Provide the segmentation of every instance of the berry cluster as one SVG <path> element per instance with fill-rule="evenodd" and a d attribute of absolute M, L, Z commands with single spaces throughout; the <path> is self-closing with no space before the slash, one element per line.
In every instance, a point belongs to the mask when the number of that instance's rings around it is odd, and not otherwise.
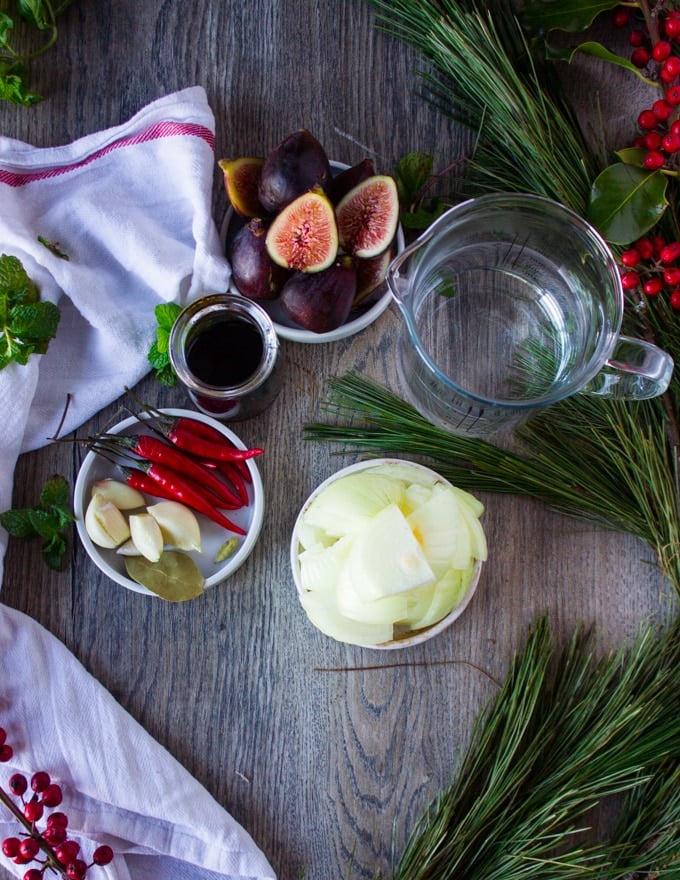
<path fill-rule="evenodd" d="M 665 292 L 673 309 L 680 310 L 680 242 L 676 241 L 667 242 L 661 235 L 650 238 L 641 238 L 620 254 L 622 284 L 625 292 L 643 294 L 648 297 L 653 297 Z"/>
<path fill-rule="evenodd" d="M 621 7 L 614 12 L 614 24 L 620 27 L 630 27 L 629 42 L 632 48 L 630 60 L 663 90 L 663 97 L 655 101 L 651 107 L 640 111 L 637 121 L 640 132 L 631 145 L 645 150 L 643 162 L 646 169 L 655 170 L 673 166 L 676 155 L 680 152 L 680 10 L 665 8 L 664 0 L 657 0 L 652 9 L 649 18 L 653 25 L 635 19 L 628 7 Z"/>
<path fill-rule="evenodd" d="M 41 770 L 34 773 L 29 781 L 22 773 L 13 773 L 8 782 L 9 794 L 0 787 L 0 800 L 26 830 L 19 836 L 13 836 L 3 839 L 1 847 L 2 853 L 18 865 L 27 865 L 35 863 L 23 876 L 23 880 L 43 880 L 43 875 L 48 869 L 55 870 L 68 880 L 82 880 L 90 867 L 108 865 L 113 857 L 113 850 L 105 844 L 96 848 L 89 864 L 81 857 L 80 845 L 77 841 L 68 837 L 68 817 L 62 812 L 55 811 L 45 815 L 46 809 L 50 810 L 60 805 L 63 798 L 60 786 L 53 782 L 46 771 Z M 0 726 L 0 762 L 7 762 L 13 757 L 13 749 L 6 741 L 6 731 Z M 46 821 L 41 831 L 36 824 L 45 816 Z M 11 799 L 10 794 L 18 801 L 19 806 Z"/>

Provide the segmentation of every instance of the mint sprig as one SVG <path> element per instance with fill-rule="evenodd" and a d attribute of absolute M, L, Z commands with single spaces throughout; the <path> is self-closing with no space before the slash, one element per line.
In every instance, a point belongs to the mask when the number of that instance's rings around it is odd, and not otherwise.
<path fill-rule="evenodd" d="M 29 277 L 19 259 L 13 256 L 3 254 L 0 258 L 0 370 L 14 361 L 25 366 L 31 354 L 42 354 L 46 352 L 50 341 L 56 334 L 60 318 L 60 310 L 55 304 L 48 301 L 41 301 L 38 288 Z"/>
<path fill-rule="evenodd" d="M 47 480 L 41 492 L 38 504 L 34 507 L 26 508 L 12 508 L 0 514 L 0 524 L 13 537 L 21 539 L 43 538 L 42 555 L 48 567 L 54 570 L 61 570 L 68 545 L 65 531 L 75 518 L 70 501 L 70 488 L 66 479 L 58 474 Z"/>
<path fill-rule="evenodd" d="M 149 350 L 147 357 L 154 371 L 156 377 L 160 383 L 169 387 L 175 386 L 178 381 L 177 376 L 170 362 L 169 355 L 169 342 L 170 332 L 175 321 L 182 309 L 177 303 L 162 303 L 153 310 L 157 321 L 156 338 Z"/>

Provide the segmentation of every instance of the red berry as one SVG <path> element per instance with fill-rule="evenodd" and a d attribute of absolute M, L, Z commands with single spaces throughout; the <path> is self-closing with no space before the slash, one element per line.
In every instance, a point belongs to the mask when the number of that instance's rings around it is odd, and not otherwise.
<path fill-rule="evenodd" d="M 634 29 L 630 31 L 628 38 L 629 44 L 632 47 L 640 47 L 645 45 L 646 41 L 646 34 L 642 30 Z"/>
<path fill-rule="evenodd" d="M 676 310 L 680 310 L 680 289 L 674 289 L 671 293 L 669 299 L 671 307 Z"/>
<path fill-rule="evenodd" d="M 57 811 L 50 814 L 47 818 L 47 827 L 53 827 L 66 828 L 68 824 L 68 817 L 62 812 Z"/>
<path fill-rule="evenodd" d="M 657 131 L 648 131 L 643 138 L 643 145 L 646 150 L 657 150 L 661 147 L 662 141 L 662 135 Z"/>
<path fill-rule="evenodd" d="M 668 120 L 673 110 L 672 106 L 662 99 L 659 99 L 652 104 L 652 111 L 657 119 L 659 121 L 663 122 Z"/>
<path fill-rule="evenodd" d="M 43 871 L 36 868 L 30 868 L 23 876 L 23 880 L 44 880 Z"/>
<path fill-rule="evenodd" d="M 671 242 L 662 249 L 659 255 L 660 261 L 665 264 L 668 264 L 673 262 L 680 258 L 680 242 Z"/>
<path fill-rule="evenodd" d="M 665 152 L 671 154 L 680 150 L 680 135 L 672 133 L 668 133 L 663 137 L 661 145 Z"/>
<path fill-rule="evenodd" d="M 40 849 L 39 843 L 32 837 L 28 837 L 23 839 L 20 845 L 20 854 L 25 858 L 31 860 L 36 856 Z"/>
<path fill-rule="evenodd" d="M 662 279 L 656 276 L 643 281 L 643 292 L 649 296 L 654 296 L 660 293 L 663 289 L 664 285 Z"/>
<path fill-rule="evenodd" d="M 110 863 L 114 856 L 112 848 L 107 845 L 101 845 L 96 848 L 93 854 L 93 863 L 99 866 L 103 866 Z"/>
<path fill-rule="evenodd" d="M 45 771 L 38 771 L 31 777 L 31 788 L 36 792 L 43 792 L 50 784 L 51 780 L 49 774 Z"/>
<path fill-rule="evenodd" d="M 657 170 L 663 167 L 666 162 L 666 158 L 663 153 L 657 150 L 650 150 L 643 159 L 644 166 L 649 170 Z"/>
<path fill-rule="evenodd" d="M 667 90 L 665 94 L 665 100 L 671 105 L 675 107 L 680 103 L 680 85 L 671 85 Z"/>
<path fill-rule="evenodd" d="M 3 743 L 0 747 L 0 762 L 8 762 L 13 756 L 13 748 L 6 743 Z"/>
<path fill-rule="evenodd" d="M 666 268 L 663 273 L 663 279 L 665 284 L 672 287 L 680 286 L 680 268 Z"/>
<path fill-rule="evenodd" d="M 60 863 L 64 865 L 68 865 L 76 859 L 80 850 L 80 847 L 77 841 L 69 839 L 60 844 L 55 851 L 55 856 Z"/>
<path fill-rule="evenodd" d="M 31 823 L 39 821 L 42 817 L 44 810 L 43 805 L 37 801 L 30 801 L 24 805 L 24 816 Z"/>
<path fill-rule="evenodd" d="M 652 241 L 646 238 L 642 238 L 637 241 L 635 245 L 640 254 L 641 259 L 646 260 L 651 259 L 654 254 L 654 246 Z"/>
<path fill-rule="evenodd" d="M 615 10 L 613 14 L 612 19 L 614 26 L 620 28 L 627 26 L 630 19 L 630 12 L 626 7 L 622 7 Z"/>
<path fill-rule="evenodd" d="M 82 859 L 76 859 L 66 867 L 66 876 L 71 880 L 82 880 L 86 873 L 88 866 Z"/>
<path fill-rule="evenodd" d="M 15 864 L 20 865 L 25 865 L 29 863 L 32 859 L 27 858 L 18 853 L 12 860 Z"/>
<path fill-rule="evenodd" d="M 665 36 L 674 39 L 680 35 L 680 20 L 669 13 L 669 14 L 664 24 L 664 30 Z"/>
<path fill-rule="evenodd" d="M 646 131 L 650 131 L 655 129 L 657 125 L 657 117 L 651 109 L 641 111 L 638 117 L 638 124 L 640 128 Z"/>
<path fill-rule="evenodd" d="M 655 235 L 652 240 L 653 245 L 654 249 L 654 253 L 658 255 L 665 246 L 666 244 L 666 240 L 663 236 L 659 235 Z"/>
<path fill-rule="evenodd" d="M 2 841 L 2 851 L 5 856 L 9 858 L 13 858 L 18 855 L 21 842 L 19 838 L 13 837 L 8 837 Z"/>
<path fill-rule="evenodd" d="M 55 826 L 48 826 L 42 834 L 42 838 L 51 846 L 56 846 L 62 843 L 66 840 L 67 834 L 66 828 Z"/>
<path fill-rule="evenodd" d="M 664 83 L 669 84 L 673 82 L 680 74 L 680 57 L 672 55 L 663 62 L 660 69 L 659 74 L 660 77 Z"/>
<path fill-rule="evenodd" d="M 634 248 L 631 248 L 621 253 L 620 259 L 622 264 L 627 267 L 632 268 L 636 266 L 640 261 L 640 252 Z"/>
<path fill-rule="evenodd" d="M 6 735 L 7 737 L 6 731 L 4 728 L 0 727 L 0 745 L 4 744 L 6 741 Z"/>
<path fill-rule="evenodd" d="M 631 54 L 630 59 L 634 66 L 640 69 L 646 67 L 650 59 L 649 51 L 644 47 L 638 47 L 640 48 L 635 48 Z"/>
<path fill-rule="evenodd" d="M 652 56 L 654 60 L 660 63 L 668 59 L 672 51 L 672 47 L 670 42 L 664 40 L 660 40 L 652 47 Z"/>
<path fill-rule="evenodd" d="M 57 806 L 62 803 L 63 798 L 62 791 L 59 785 L 52 783 L 42 792 L 42 803 L 47 807 L 52 808 Z"/>
<path fill-rule="evenodd" d="M 23 774 L 15 773 L 10 777 L 8 785 L 11 793 L 17 797 L 21 797 L 26 792 L 28 785 L 26 778 Z"/>
<path fill-rule="evenodd" d="M 635 289 L 639 285 L 640 281 L 640 277 L 637 272 L 629 271 L 621 274 L 621 280 L 624 290 L 630 290 Z"/>

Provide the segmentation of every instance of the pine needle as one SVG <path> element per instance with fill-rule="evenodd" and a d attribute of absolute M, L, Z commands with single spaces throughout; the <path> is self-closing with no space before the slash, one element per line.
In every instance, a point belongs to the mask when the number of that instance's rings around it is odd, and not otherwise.
<path fill-rule="evenodd" d="M 680 728 L 680 628 L 677 622 L 664 634 L 645 627 L 633 645 L 596 660 L 593 635 L 580 628 L 564 648 L 556 647 L 546 618 L 541 618 L 531 632 L 523 652 L 515 658 L 502 691 L 479 720 L 455 781 L 443 790 L 409 838 L 393 876 L 395 880 L 521 880 L 592 877 L 604 880 L 624 877 L 624 872 L 647 872 L 651 865 L 668 864 L 678 851 L 680 800 L 677 789 Z M 594 806 L 621 792 L 628 794 L 618 833 L 608 842 L 588 842 L 586 813 Z M 658 794 L 643 799 L 653 784 L 659 787 Z"/>

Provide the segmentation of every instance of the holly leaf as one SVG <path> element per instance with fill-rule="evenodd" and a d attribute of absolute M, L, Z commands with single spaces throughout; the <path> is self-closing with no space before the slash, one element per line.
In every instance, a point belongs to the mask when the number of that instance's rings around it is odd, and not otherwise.
<path fill-rule="evenodd" d="M 668 205 L 666 195 L 667 179 L 661 171 L 649 171 L 624 162 L 609 166 L 600 173 L 592 184 L 586 218 L 610 244 L 627 245 L 648 232 L 662 217 Z"/>
<path fill-rule="evenodd" d="M 616 8 L 620 5 L 620 0 L 525 0 L 520 9 L 519 18 L 522 25 L 525 29 L 534 34 L 544 34 L 551 30 L 557 29 L 573 33 L 585 31 L 590 27 L 597 16 L 603 12 Z"/>
<path fill-rule="evenodd" d="M 628 58 L 613 52 L 597 41 L 586 41 L 575 47 L 567 48 L 558 48 L 545 44 L 546 56 L 550 60 L 565 61 L 570 63 L 575 55 L 579 53 L 596 58 L 623 68 L 637 76 L 646 83 L 650 82 L 644 71 L 635 66 Z"/>

